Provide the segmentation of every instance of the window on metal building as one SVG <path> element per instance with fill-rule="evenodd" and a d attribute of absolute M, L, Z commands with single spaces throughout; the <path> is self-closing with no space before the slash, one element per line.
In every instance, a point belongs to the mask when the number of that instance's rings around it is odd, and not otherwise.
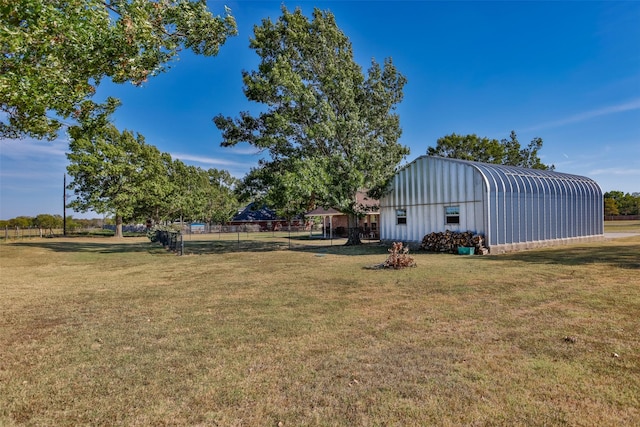
<path fill-rule="evenodd" d="M 445 208 L 445 223 L 448 224 L 460 224 L 460 210 L 459 206 L 448 206 L 446 207 Z"/>
<path fill-rule="evenodd" d="M 397 209 L 396 212 L 397 224 L 399 225 L 408 223 L 407 222 L 407 218 L 406 209 Z"/>

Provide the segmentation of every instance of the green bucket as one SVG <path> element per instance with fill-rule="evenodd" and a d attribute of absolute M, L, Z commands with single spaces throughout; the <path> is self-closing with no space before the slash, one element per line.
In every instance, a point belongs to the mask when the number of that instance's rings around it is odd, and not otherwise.
<path fill-rule="evenodd" d="M 458 254 L 461 255 L 474 255 L 475 251 L 475 247 L 458 247 Z"/>

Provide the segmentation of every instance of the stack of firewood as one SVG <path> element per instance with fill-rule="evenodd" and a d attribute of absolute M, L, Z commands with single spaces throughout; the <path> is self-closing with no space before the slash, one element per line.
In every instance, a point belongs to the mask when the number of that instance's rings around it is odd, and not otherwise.
<path fill-rule="evenodd" d="M 453 232 L 448 230 L 444 232 L 435 232 L 425 235 L 421 244 L 420 249 L 433 252 L 439 252 L 458 253 L 458 247 L 475 247 L 475 254 L 488 254 L 488 249 L 484 245 L 484 236 L 479 234 L 475 234 L 469 231 L 463 232 Z"/>

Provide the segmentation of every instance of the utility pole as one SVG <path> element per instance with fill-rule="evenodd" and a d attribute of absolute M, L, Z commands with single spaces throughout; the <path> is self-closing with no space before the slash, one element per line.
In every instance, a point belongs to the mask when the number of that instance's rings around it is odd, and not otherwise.
<path fill-rule="evenodd" d="M 63 185 L 63 235 L 66 236 L 66 200 L 67 196 L 66 191 L 66 174 L 64 174 Z"/>

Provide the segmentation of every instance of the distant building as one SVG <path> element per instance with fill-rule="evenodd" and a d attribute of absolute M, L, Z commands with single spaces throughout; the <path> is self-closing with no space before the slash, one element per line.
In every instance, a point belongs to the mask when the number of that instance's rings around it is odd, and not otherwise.
<path fill-rule="evenodd" d="M 293 227 L 299 227 L 304 226 L 304 222 L 299 218 L 292 219 L 291 223 L 285 218 L 279 217 L 274 210 L 266 206 L 258 206 L 254 203 L 250 203 L 237 213 L 227 225 L 248 229 L 255 231 L 276 231 L 286 229 L 290 225 Z"/>
<path fill-rule="evenodd" d="M 321 207 L 315 209 L 306 213 L 305 217 L 320 217 L 322 221 L 322 226 L 323 232 L 326 237 L 346 237 L 348 233 L 348 215 L 333 208 L 326 209 Z M 363 238 L 379 239 L 379 231 L 378 227 L 380 214 L 379 209 L 379 201 L 368 197 L 364 191 L 359 191 L 356 195 L 356 200 L 357 204 L 369 210 L 363 217 L 359 219 L 358 226 L 361 229 Z"/>
<path fill-rule="evenodd" d="M 190 233 L 193 234 L 200 234 L 205 233 L 205 224 L 203 223 L 191 223 L 190 226 Z"/>
<path fill-rule="evenodd" d="M 421 156 L 400 170 L 393 179 L 391 191 L 380 200 L 380 239 L 386 241 L 400 241 L 418 246 L 425 235 L 432 232 L 457 231 L 470 231 L 485 235 L 485 245 L 494 253 L 545 246 L 602 239 L 604 226 L 603 215 L 603 193 L 596 182 L 586 177 L 550 171 L 507 166 L 428 156 Z"/>

